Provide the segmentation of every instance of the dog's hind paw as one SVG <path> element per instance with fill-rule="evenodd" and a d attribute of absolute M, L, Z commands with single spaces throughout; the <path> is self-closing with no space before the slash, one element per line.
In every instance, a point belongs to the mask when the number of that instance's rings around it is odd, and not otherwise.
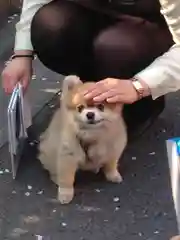
<path fill-rule="evenodd" d="M 115 183 L 121 183 L 123 180 L 121 174 L 117 171 L 113 171 L 111 172 L 107 172 L 105 173 L 106 177 L 107 180 L 112 182 Z"/>
<path fill-rule="evenodd" d="M 74 196 L 74 188 L 63 188 L 59 187 L 58 190 L 58 200 L 59 200 L 61 204 L 67 204 L 71 202 Z"/>

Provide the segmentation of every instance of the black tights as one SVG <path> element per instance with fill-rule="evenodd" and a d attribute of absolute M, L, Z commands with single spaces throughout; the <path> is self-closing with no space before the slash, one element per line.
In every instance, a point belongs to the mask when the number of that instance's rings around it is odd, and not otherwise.
<path fill-rule="evenodd" d="M 32 22 L 31 35 L 33 47 L 39 58 L 45 66 L 56 72 L 66 75 L 73 74 L 79 75 L 85 81 L 92 80 L 96 81 L 108 77 L 125 78 L 129 78 L 147 66 L 157 57 L 164 53 L 172 44 L 172 39 L 170 34 L 167 29 L 166 25 L 157 24 L 143 19 L 134 22 L 130 17 L 124 20 L 118 20 L 107 15 L 99 13 L 84 7 L 77 3 L 65 0 L 56 0 L 44 6 L 36 13 Z M 153 102 L 150 98 L 146 98 L 125 108 L 125 118 L 129 128 L 135 128 L 153 115 L 162 110 L 163 106 L 163 98 Z"/>

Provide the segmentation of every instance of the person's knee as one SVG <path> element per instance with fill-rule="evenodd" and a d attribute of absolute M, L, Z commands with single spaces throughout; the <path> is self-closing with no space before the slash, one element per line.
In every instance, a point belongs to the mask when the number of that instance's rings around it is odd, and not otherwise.
<path fill-rule="evenodd" d="M 94 42 L 94 53 L 96 64 L 100 69 L 102 73 L 104 68 L 108 75 L 110 74 L 112 75 L 126 77 L 132 76 L 146 67 L 156 58 L 168 49 L 169 43 L 171 43 L 171 38 L 169 41 L 167 32 L 160 28 L 156 24 L 146 23 L 142 23 L 136 26 L 135 23 L 121 22 L 116 25 L 108 28 L 99 33 Z M 162 39 L 166 39 L 166 41 L 162 42 Z M 150 36 L 154 36 L 154 38 L 150 38 Z"/>
<path fill-rule="evenodd" d="M 37 11 L 37 12 L 33 18 L 31 26 L 31 31 L 32 41 L 37 38 L 46 37 L 50 37 L 58 34 L 62 31 L 61 30 L 66 28 L 70 21 L 70 13 L 72 16 L 73 11 L 70 9 L 70 5 L 69 4 L 65 4 L 63 0 L 60 5 L 59 2 L 53 2 L 49 4 L 45 5 Z M 45 40 L 47 39 L 42 39 Z"/>
<path fill-rule="evenodd" d="M 134 62 L 140 53 L 142 49 L 142 40 L 141 36 L 138 36 L 137 33 L 133 34 L 129 31 L 129 32 L 124 29 L 107 29 L 102 32 L 98 35 L 94 41 L 94 53 L 97 58 L 98 59 L 103 61 L 103 59 L 105 60 L 114 61 L 118 60 L 121 62 L 126 62 L 124 63 L 130 62 Z"/>
<path fill-rule="evenodd" d="M 107 29 L 99 34 L 94 41 L 94 56 L 97 68 L 97 72 L 98 72 L 100 77 L 106 77 L 110 76 L 119 77 L 125 77 L 128 75 L 126 74 L 131 75 L 130 70 L 129 72 L 130 66 L 131 64 L 136 57 L 136 53 L 134 52 L 135 46 L 135 42 L 126 35 L 126 36 L 122 34 L 118 33 L 118 35 L 114 29 Z"/>
<path fill-rule="evenodd" d="M 41 32 L 41 29 L 51 32 L 56 32 L 60 29 L 61 25 L 61 23 L 59 20 L 60 13 L 59 15 L 56 8 L 57 7 L 52 6 L 48 4 L 39 9 L 35 15 L 32 22 L 32 31 L 35 32 L 33 31 Z"/>
<path fill-rule="evenodd" d="M 32 21 L 31 30 L 31 40 L 34 50 L 43 64 L 49 68 L 55 71 L 64 71 L 67 65 L 70 61 L 70 50 L 72 45 L 71 42 L 74 36 L 74 22 L 76 26 L 77 25 L 80 17 L 82 17 L 78 15 L 78 9 L 75 4 L 67 1 L 62 0 L 60 1 L 54 1 L 51 3 L 44 6 L 38 10 L 34 17 Z M 61 63 L 60 61 L 63 59 Z M 61 67 L 57 66 L 60 65 Z"/>

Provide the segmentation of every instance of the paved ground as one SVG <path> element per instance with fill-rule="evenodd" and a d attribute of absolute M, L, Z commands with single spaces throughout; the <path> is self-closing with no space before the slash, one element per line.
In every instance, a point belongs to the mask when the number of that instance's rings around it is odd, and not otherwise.
<path fill-rule="evenodd" d="M 130 145 L 124 155 L 121 161 L 121 170 L 124 177 L 124 182 L 120 185 L 108 184 L 101 175 L 85 174 L 81 173 L 77 176 L 76 191 L 76 196 L 72 204 L 65 206 L 60 206 L 56 199 L 56 187 L 49 179 L 48 175 L 42 168 L 39 162 L 36 158 L 37 154 L 36 145 L 28 144 L 18 174 L 17 180 L 13 181 L 10 174 L 4 169 L 10 169 L 9 161 L 9 157 L 7 153 L 7 145 L 2 149 L 0 155 L 0 168 L 2 171 L 0 177 L 0 239 L 4 240 L 19 239 L 30 240 L 36 239 L 35 235 L 40 235 L 49 240 L 69 239 L 90 240 L 94 239 L 131 240 L 165 240 L 177 233 L 175 215 L 172 201 L 167 157 L 166 156 L 165 141 L 168 137 L 180 134 L 179 122 L 180 108 L 178 105 L 179 99 L 179 94 L 169 97 L 166 110 L 155 124 L 141 139 L 137 140 Z M 54 99 L 49 105 L 45 107 L 35 119 L 33 129 L 36 134 L 35 139 L 46 127 L 54 109 L 58 103 Z"/>

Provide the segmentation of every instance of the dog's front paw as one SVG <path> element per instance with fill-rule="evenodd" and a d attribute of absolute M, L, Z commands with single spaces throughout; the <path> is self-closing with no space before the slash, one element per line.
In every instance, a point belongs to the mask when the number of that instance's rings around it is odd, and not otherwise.
<path fill-rule="evenodd" d="M 123 180 L 121 174 L 116 170 L 117 171 L 106 172 L 105 175 L 107 180 L 112 182 L 115 183 L 121 183 Z"/>
<path fill-rule="evenodd" d="M 58 191 L 58 200 L 59 200 L 61 204 L 67 204 L 71 202 L 74 196 L 74 188 L 60 188 L 59 186 Z"/>

